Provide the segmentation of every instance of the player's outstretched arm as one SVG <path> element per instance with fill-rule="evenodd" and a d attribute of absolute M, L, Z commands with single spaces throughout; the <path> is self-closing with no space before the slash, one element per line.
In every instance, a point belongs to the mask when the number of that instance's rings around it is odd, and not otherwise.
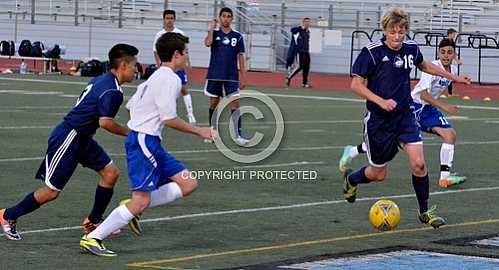
<path fill-rule="evenodd" d="M 102 117 L 99 120 L 99 126 L 104 129 L 113 134 L 121 136 L 127 136 L 130 131 L 129 127 L 123 126 L 121 125 L 112 118 Z"/>
<path fill-rule="evenodd" d="M 433 98 L 428 92 L 426 88 L 421 94 L 421 99 L 438 108 L 450 114 L 457 114 L 458 112 L 458 107 L 455 105 L 447 104 L 442 101 L 438 99 Z"/>
<path fill-rule="evenodd" d="M 182 132 L 186 133 L 190 133 L 198 136 L 204 139 L 213 140 L 217 137 L 218 133 L 214 130 L 208 127 L 200 127 L 194 126 L 177 117 L 172 119 L 167 120 L 163 120 L 162 123 L 167 126 L 175 129 Z"/>
<path fill-rule="evenodd" d="M 352 80 L 351 87 L 354 93 L 370 101 L 375 103 L 383 109 L 387 111 L 391 111 L 396 107 L 397 103 L 392 99 L 386 100 L 382 98 L 375 94 L 366 87 L 366 79 L 362 78 L 358 76 L 354 76 Z"/>
<path fill-rule="evenodd" d="M 458 83 L 471 84 L 471 78 L 467 75 L 460 76 L 454 75 L 441 68 L 434 64 L 425 60 L 423 60 L 423 61 L 418 67 L 421 71 L 434 75 L 447 78 L 448 79 Z"/>

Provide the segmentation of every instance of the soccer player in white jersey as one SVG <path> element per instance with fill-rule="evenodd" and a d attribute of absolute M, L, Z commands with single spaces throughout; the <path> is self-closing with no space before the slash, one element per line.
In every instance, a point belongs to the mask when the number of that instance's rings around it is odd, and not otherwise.
<path fill-rule="evenodd" d="M 189 57 L 187 57 L 186 62 L 185 68 L 181 69 L 176 72 L 180 78 L 182 83 L 182 90 L 181 90 L 189 121 L 192 125 L 196 123 L 196 119 L 194 115 L 191 95 L 188 90 L 188 79 L 192 73 L 192 67 L 190 63 Z M 176 14 L 174 10 L 164 10 L 163 15 L 164 25 L 163 29 L 156 33 L 154 40 L 153 46 L 153 50 L 156 66 L 159 67 L 161 66 L 161 61 L 157 53 L 156 48 L 156 43 L 159 38 L 165 33 L 170 32 L 179 33 L 185 36 L 183 31 L 175 27 Z"/>
<path fill-rule="evenodd" d="M 440 176 L 439 185 L 442 187 L 447 187 L 463 183 L 467 178 L 450 172 L 453 162 L 454 150 L 454 146 L 456 142 L 456 133 L 441 110 L 448 114 L 458 114 L 458 106 L 445 103 L 438 99 L 445 90 L 451 85 L 452 81 L 443 77 L 430 74 L 423 72 L 419 81 L 411 93 L 412 99 L 411 108 L 422 131 L 440 136 L 443 142 L 440 151 Z M 449 39 L 443 39 L 439 44 L 439 59 L 432 62 L 434 64 L 452 74 L 457 76 L 457 65 L 451 63 L 455 57 L 455 42 Z M 341 171 L 345 171 L 353 158 L 357 157 L 361 153 L 365 153 L 367 148 L 365 141 L 357 146 L 347 145 L 340 160 L 339 165 Z"/>
<path fill-rule="evenodd" d="M 162 63 L 160 68 L 146 81 L 138 86 L 137 90 L 127 104 L 130 114 L 128 126 L 131 130 L 125 142 L 129 178 L 131 182 L 132 196 L 131 200 L 115 208 L 96 230 L 82 237 L 80 241 L 80 247 L 95 255 L 111 257 L 117 254 L 105 248 L 102 241 L 114 231 L 129 224 L 133 231 L 138 228 L 137 218 L 145 209 L 167 204 L 181 198 L 189 195 L 196 190 L 198 183 L 185 166 L 161 146 L 161 132 L 164 125 L 186 133 L 194 134 L 204 139 L 215 140 L 217 132 L 207 127 L 196 127 L 181 120 L 177 115 L 176 101 L 181 91 L 181 82 L 175 71 L 183 68 L 188 54 L 186 47 L 188 38 L 178 33 L 166 33 L 158 39 L 156 46 L 158 54 Z"/>

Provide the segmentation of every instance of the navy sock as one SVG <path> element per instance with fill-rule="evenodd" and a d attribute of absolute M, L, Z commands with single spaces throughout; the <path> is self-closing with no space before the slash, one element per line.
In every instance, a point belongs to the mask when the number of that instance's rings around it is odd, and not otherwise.
<path fill-rule="evenodd" d="M 212 117 L 215 110 L 210 108 L 209 111 L 209 126 L 212 127 L 213 127 L 212 122 Z"/>
<path fill-rule="evenodd" d="M 25 198 L 16 205 L 12 207 L 7 209 L 4 213 L 4 218 L 8 220 L 17 220 L 19 216 L 20 217 L 27 214 L 32 212 L 39 208 L 41 204 L 37 202 L 34 196 L 34 192 L 28 194 Z"/>
<path fill-rule="evenodd" d="M 102 217 L 105 211 L 111 200 L 113 193 L 113 188 L 106 188 L 99 185 L 98 185 L 96 189 L 94 204 L 91 212 L 88 218 L 92 223 L 97 224 L 101 222 L 102 221 Z"/>
<path fill-rule="evenodd" d="M 232 119 L 234 123 L 234 128 L 237 133 L 235 133 L 239 136 L 241 136 L 241 120 L 240 113 L 239 109 L 232 109 L 231 111 L 232 115 Z"/>
<path fill-rule="evenodd" d="M 412 175 L 412 181 L 418 202 L 420 210 L 420 213 L 426 212 L 428 210 L 429 188 L 429 178 L 427 173 L 426 175 L 422 177 L 417 177 L 419 176 Z"/>
<path fill-rule="evenodd" d="M 348 176 L 348 179 L 350 183 L 352 186 L 356 186 L 359 184 L 363 184 L 368 183 L 370 182 L 368 178 L 366 177 L 365 172 L 365 171 L 367 167 L 363 167 L 358 170 L 352 173 Z"/>

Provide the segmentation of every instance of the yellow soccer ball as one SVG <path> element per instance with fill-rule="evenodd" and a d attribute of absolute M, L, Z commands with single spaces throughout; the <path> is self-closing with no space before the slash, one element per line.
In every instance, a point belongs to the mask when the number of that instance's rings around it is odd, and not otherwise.
<path fill-rule="evenodd" d="M 390 200 L 382 199 L 373 204 L 369 212 L 369 219 L 373 227 L 381 231 L 386 231 L 394 229 L 400 221 L 400 210 L 398 206 L 394 202 Z"/>

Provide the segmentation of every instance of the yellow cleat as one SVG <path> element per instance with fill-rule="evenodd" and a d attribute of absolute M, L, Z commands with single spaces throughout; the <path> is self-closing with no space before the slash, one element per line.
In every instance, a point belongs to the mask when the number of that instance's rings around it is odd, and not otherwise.
<path fill-rule="evenodd" d="M 143 231 L 142 230 L 140 223 L 140 218 L 139 216 L 135 216 L 129 223 L 128 225 L 131 231 L 138 237 L 142 236 Z M 132 199 L 126 199 L 121 201 L 120 200 L 120 205 L 125 205 Z"/>
<path fill-rule="evenodd" d="M 107 249 L 104 245 L 101 240 L 86 237 L 88 236 L 84 234 L 80 240 L 80 247 L 82 250 L 87 251 L 97 256 L 108 257 L 114 257 L 118 255 L 116 253 L 112 251 Z"/>

